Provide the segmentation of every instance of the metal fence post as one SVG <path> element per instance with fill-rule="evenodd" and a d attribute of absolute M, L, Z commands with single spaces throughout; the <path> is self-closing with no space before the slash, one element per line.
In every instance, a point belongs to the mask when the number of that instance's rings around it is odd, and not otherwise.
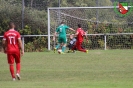
<path fill-rule="evenodd" d="M 106 40 L 107 35 L 105 33 L 104 38 L 104 50 L 106 50 L 106 45 L 107 47 L 106 43 L 107 45 Z"/>
<path fill-rule="evenodd" d="M 23 31 L 24 27 L 24 12 L 25 4 L 24 0 L 22 0 L 22 17 L 21 28 Z M 23 48 L 24 50 L 24 36 L 22 36 L 22 40 Z"/>
<path fill-rule="evenodd" d="M 96 29 L 98 29 L 99 23 L 99 9 L 97 9 L 96 16 L 96 23 L 97 21 L 96 25 Z M 99 0 L 97 0 L 96 2 L 97 4 L 97 8 L 99 5 Z"/>
<path fill-rule="evenodd" d="M 48 50 L 51 50 L 50 45 L 50 15 L 49 8 L 47 9 L 48 15 Z"/>
<path fill-rule="evenodd" d="M 24 36 L 22 36 L 22 39 L 23 49 L 24 51 L 24 42 L 25 44 Z"/>
<path fill-rule="evenodd" d="M 60 10 L 59 8 L 58 13 L 58 26 L 60 24 L 61 20 L 60 16 L 61 14 Z M 58 0 L 58 5 L 59 3 L 58 7 L 60 8 L 60 4 L 60 0 Z"/>
<path fill-rule="evenodd" d="M 22 17 L 21 27 L 23 30 L 24 26 L 24 11 L 25 5 L 24 0 L 22 0 L 22 15 L 21 13 Z"/>

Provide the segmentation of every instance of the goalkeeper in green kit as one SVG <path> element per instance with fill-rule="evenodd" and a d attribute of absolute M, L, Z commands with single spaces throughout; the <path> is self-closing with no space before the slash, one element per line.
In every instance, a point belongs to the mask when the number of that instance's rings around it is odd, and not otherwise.
<path fill-rule="evenodd" d="M 53 41 L 55 41 L 55 36 L 56 38 L 58 32 L 59 35 L 58 40 L 58 44 L 54 49 L 54 53 L 59 47 L 60 49 L 61 44 L 62 46 L 62 50 L 61 54 L 64 54 L 65 48 L 66 50 L 67 37 L 66 33 L 67 29 L 69 29 L 75 32 L 75 30 L 71 28 L 64 24 L 64 22 L 61 22 L 61 23 L 57 28 L 55 32 L 53 37 Z"/>

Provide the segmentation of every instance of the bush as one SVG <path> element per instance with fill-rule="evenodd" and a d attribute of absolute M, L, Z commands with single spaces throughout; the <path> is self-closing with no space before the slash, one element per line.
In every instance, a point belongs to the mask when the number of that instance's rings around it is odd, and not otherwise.
<path fill-rule="evenodd" d="M 33 51 L 39 52 L 46 51 L 47 45 L 47 38 L 45 37 L 25 37 L 25 42 L 24 47 L 25 45 L 25 51 L 28 52 L 35 52 Z M 30 26 L 26 25 L 23 30 L 19 30 L 19 31 L 21 34 L 30 35 L 36 33 L 36 35 L 42 35 L 43 34 L 42 31 L 38 30 L 37 30 L 33 32 L 32 31 Z"/>

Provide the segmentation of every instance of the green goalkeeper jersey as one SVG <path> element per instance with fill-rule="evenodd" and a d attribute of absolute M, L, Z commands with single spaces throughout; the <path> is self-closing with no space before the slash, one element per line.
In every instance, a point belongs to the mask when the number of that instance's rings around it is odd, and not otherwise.
<path fill-rule="evenodd" d="M 66 33 L 67 29 L 71 28 L 66 25 L 62 24 L 61 25 L 57 27 L 56 32 L 59 33 L 59 37 L 65 37 L 66 39 Z"/>

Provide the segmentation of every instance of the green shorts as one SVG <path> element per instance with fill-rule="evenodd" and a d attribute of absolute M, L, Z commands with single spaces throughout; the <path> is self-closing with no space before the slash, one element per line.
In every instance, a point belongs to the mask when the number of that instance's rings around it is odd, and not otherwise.
<path fill-rule="evenodd" d="M 58 43 L 67 43 L 67 38 L 65 37 L 59 37 L 58 39 Z"/>

